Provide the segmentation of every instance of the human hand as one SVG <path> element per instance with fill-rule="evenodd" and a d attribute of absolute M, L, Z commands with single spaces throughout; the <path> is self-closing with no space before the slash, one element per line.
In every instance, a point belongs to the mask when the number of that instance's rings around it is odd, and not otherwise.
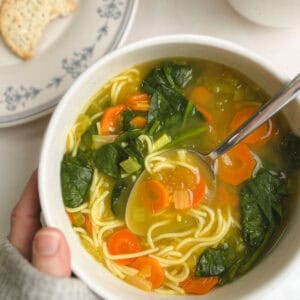
<path fill-rule="evenodd" d="M 37 180 L 37 171 L 35 171 L 28 182 L 20 200 L 15 207 L 11 215 L 11 226 L 8 238 L 12 245 L 38 270 L 53 276 L 66 277 L 71 275 L 70 258 L 70 251 L 66 240 L 63 234 L 58 229 L 46 227 L 41 228 L 40 217 L 41 210 L 38 193 Z"/>

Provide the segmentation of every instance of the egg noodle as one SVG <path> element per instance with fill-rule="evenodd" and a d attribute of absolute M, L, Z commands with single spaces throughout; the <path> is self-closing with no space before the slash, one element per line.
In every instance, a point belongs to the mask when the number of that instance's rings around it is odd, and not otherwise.
<path fill-rule="evenodd" d="M 96 101 L 100 106 L 106 101 L 110 100 L 110 105 L 115 105 L 117 102 L 121 92 L 124 87 L 128 88 L 131 85 L 131 89 L 135 89 L 141 81 L 140 71 L 136 68 L 132 68 L 114 77 L 104 85 L 102 89 L 97 93 L 93 96 L 84 108 L 83 111 L 86 112 L 92 103 Z M 73 126 L 69 132 L 67 136 L 66 151 L 72 153 L 72 156 L 76 156 L 81 139 L 82 135 L 95 119 L 99 118 L 104 113 L 99 111 L 91 115 L 84 113 L 79 116 L 76 122 Z"/>
<path fill-rule="evenodd" d="M 77 208 L 65 208 L 69 213 L 82 212 L 90 218 L 92 226 L 92 236 L 82 227 L 73 227 L 74 231 L 78 234 L 89 252 L 112 273 L 119 278 L 126 280 L 138 274 L 138 270 L 131 267 L 118 264 L 115 260 L 141 257 L 147 255 L 156 259 L 165 270 L 165 279 L 163 285 L 155 291 L 167 295 L 186 293 L 178 284 L 187 278 L 190 272 L 189 261 L 194 255 L 199 255 L 208 247 L 215 247 L 221 243 L 231 227 L 240 225 L 233 217 L 229 206 L 222 212 L 219 208 L 215 211 L 204 204 L 183 213 L 193 218 L 196 226 L 184 231 L 174 231 L 158 234 L 158 230 L 168 226 L 176 216 L 165 217 L 163 221 L 156 222 L 148 228 L 146 236 L 143 241 L 144 250 L 136 253 L 117 255 L 110 254 L 107 248 L 107 239 L 115 229 L 126 226 L 124 222 L 115 218 L 110 209 L 111 187 L 110 179 L 95 168 L 88 201 Z M 197 168 L 186 161 L 186 154 L 183 150 L 178 151 L 178 159 L 170 159 L 161 155 L 164 151 L 157 151 L 151 138 L 145 135 L 140 135 L 138 139 L 145 144 L 148 153 L 144 162 L 146 171 L 151 175 L 166 169 L 174 169 L 178 166 L 186 168 L 195 174 L 199 174 Z M 91 100 L 84 111 L 96 99 L 100 103 L 110 98 L 112 105 L 116 104 L 121 91 L 126 86 L 131 84 L 137 86 L 141 80 L 140 73 L 137 69 L 132 68 L 109 81 Z M 101 111 L 91 115 L 84 113 L 80 116 L 68 134 L 66 150 L 76 156 L 82 135 L 92 122 L 101 116 Z"/>
<path fill-rule="evenodd" d="M 125 226 L 124 222 L 114 218 L 110 211 L 109 202 L 111 194 L 110 186 L 106 176 L 100 173 L 95 168 L 92 184 L 90 191 L 89 201 L 71 212 L 83 212 L 90 216 L 92 224 L 92 239 L 88 234 L 84 228 L 74 227 L 74 230 L 82 239 L 87 241 L 94 250 L 100 253 L 101 261 L 105 267 L 111 271 L 115 276 L 126 280 L 126 276 L 134 276 L 137 272 L 137 270 L 128 266 L 123 266 L 115 262 L 115 260 L 133 258 L 149 255 L 157 260 L 165 270 L 165 282 L 156 292 L 163 294 L 184 294 L 184 290 L 179 287 L 179 283 L 185 280 L 189 274 L 188 260 L 195 254 L 199 255 L 208 247 L 215 247 L 222 242 L 224 238 L 232 226 L 237 226 L 238 222 L 233 217 L 228 206 L 223 216 L 221 209 L 215 211 L 203 204 L 184 213 L 194 218 L 196 226 L 192 228 L 184 231 L 156 234 L 157 229 L 165 227 L 172 221 L 171 217 L 168 219 L 154 223 L 148 228 L 145 240 L 146 250 L 130 254 L 112 255 L 108 252 L 106 239 L 112 233 L 114 229 Z M 146 159 L 151 172 L 157 168 L 157 163 L 160 165 L 159 171 L 172 165 L 180 165 L 191 169 L 191 165 L 183 164 L 179 161 L 166 161 L 160 154 L 154 153 L 150 153 Z"/>

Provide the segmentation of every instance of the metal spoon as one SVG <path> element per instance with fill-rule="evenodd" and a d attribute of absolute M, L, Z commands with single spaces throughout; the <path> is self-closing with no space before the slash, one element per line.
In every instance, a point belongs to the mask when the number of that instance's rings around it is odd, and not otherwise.
<path fill-rule="evenodd" d="M 274 96 L 268 101 L 251 117 L 246 121 L 237 129 L 224 140 L 221 145 L 214 150 L 208 154 L 202 154 L 197 151 L 197 155 L 203 160 L 212 168 L 215 160 L 240 142 L 244 139 L 265 122 L 300 94 L 300 74 L 298 74 L 287 86 Z"/>

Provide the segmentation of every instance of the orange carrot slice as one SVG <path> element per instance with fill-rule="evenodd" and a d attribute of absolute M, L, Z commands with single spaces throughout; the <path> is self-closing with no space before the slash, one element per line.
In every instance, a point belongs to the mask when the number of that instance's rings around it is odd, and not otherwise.
<path fill-rule="evenodd" d="M 68 212 L 67 213 L 69 218 L 72 224 L 73 225 L 78 227 L 83 226 L 85 222 L 85 218 L 83 214 L 79 212 L 72 213 Z"/>
<path fill-rule="evenodd" d="M 126 106 L 131 109 L 135 111 L 140 111 L 145 112 L 149 111 L 150 105 L 150 99 L 149 95 L 145 93 L 140 93 L 142 94 L 138 94 L 129 96 L 125 103 Z"/>
<path fill-rule="evenodd" d="M 244 139 L 243 143 L 245 143 L 251 145 L 256 145 L 254 144 L 260 145 L 264 144 L 269 141 L 272 137 L 274 133 L 273 126 L 274 125 L 271 119 L 263 124 L 258 128 L 251 134 L 246 138 Z M 232 121 L 230 125 L 231 132 L 235 130 L 254 114 L 258 109 L 259 108 L 252 106 L 254 107 L 250 107 L 244 108 L 241 111 L 237 112 Z"/>
<path fill-rule="evenodd" d="M 137 236 L 134 234 L 128 229 L 121 229 L 119 230 L 114 232 L 110 237 L 107 244 L 109 253 L 113 255 L 127 254 L 134 253 L 141 251 L 141 244 Z M 131 264 L 134 260 L 134 258 L 130 259 L 124 259 L 116 260 L 119 264 L 126 265 Z"/>
<path fill-rule="evenodd" d="M 213 117 L 211 113 L 206 110 L 206 109 L 199 105 L 195 105 L 197 109 L 203 116 L 209 125 L 213 126 Z"/>
<path fill-rule="evenodd" d="M 206 294 L 213 288 L 218 284 L 218 277 L 197 277 L 199 278 L 190 275 L 188 278 L 179 284 L 181 288 L 183 288 L 186 293 L 191 294 L 196 294 L 201 295 Z"/>
<path fill-rule="evenodd" d="M 196 185 L 194 189 L 193 190 L 193 200 L 192 205 L 193 207 L 197 207 L 202 201 L 205 195 L 206 191 L 206 183 L 204 179 L 202 178 L 201 177 L 200 183 Z"/>
<path fill-rule="evenodd" d="M 137 116 L 133 118 L 130 122 L 131 125 L 137 128 L 143 128 L 147 123 L 147 122 L 146 118 L 145 118 L 141 116 Z"/>
<path fill-rule="evenodd" d="M 256 162 L 251 153 L 247 145 L 242 143 L 240 143 L 223 155 L 218 159 L 218 174 L 221 179 L 225 182 L 234 185 L 238 185 L 247 179 L 251 176 L 256 164 Z"/>
<path fill-rule="evenodd" d="M 160 211 L 164 209 L 169 206 L 168 192 L 167 190 L 161 182 L 157 180 L 151 180 L 153 179 L 146 181 L 144 184 L 144 189 L 142 194 L 142 198 L 145 204 L 151 211 L 156 212 Z"/>
<path fill-rule="evenodd" d="M 111 107 L 110 107 L 106 109 L 102 117 L 100 122 L 101 128 L 101 134 L 104 135 L 116 134 L 120 132 L 121 131 L 122 121 L 121 123 L 122 117 L 122 113 L 126 110 L 126 106 L 124 105 L 119 105 Z"/>
<path fill-rule="evenodd" d="M 86 215 L 85 218 L 85 225 L 87 233 L 91 236 L 92 236 L 92 226 L 93 228 L 92 224 L 91 219 L 89 215 Z"/>
<path fill-rule="evenodd" d="M 159 288 L 162 284 L 165 278 L 163 269 L 157 260 L 153 258 L 146 256 L 148 257 L 140 257 L 135 260 L 130 266 L 138 270 L 140 270 L 139 271 L 138 275 L 143 278 L 151 282 L 152 284 L 152 288 L 154 289 Z"/>
<path fill-rule="evenodd" d="M 196 105 L 206 106 L 213 98 L 213 94 L 204 86 L 196 86 L 198 87 L 194 88 L 191 94 L 190 98 L 194 103 Z"/>

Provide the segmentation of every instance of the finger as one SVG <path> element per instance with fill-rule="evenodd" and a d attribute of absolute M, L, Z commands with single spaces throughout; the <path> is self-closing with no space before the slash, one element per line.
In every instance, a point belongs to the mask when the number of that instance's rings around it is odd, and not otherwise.
<path fill-rule="evenodd" d="M 40 206 L 38 193 L 37 180 L 37 170 L 32 175 L 22 195 L 20 200 L 13 210 L 11 217 L 11 225 L 10 232 L 8 237 L 13 246 L 17 248 L 19 251 L 25 258 L 30 259 L 31 253 L 31 247 L 33 238 L 38 229 L 41 227 L 40 220 Z"/>
<path fill-rule="evenodd" d="M 71 275 L 70 252 L 67 242 L 63 234 L 58 230 L 54 228 L 45 227 L 38 231 L 34 238 L 33 242 L 32 253 L 32 265 L 40 271 L 50 275 L 62 277 L 68 277 Z"/>

